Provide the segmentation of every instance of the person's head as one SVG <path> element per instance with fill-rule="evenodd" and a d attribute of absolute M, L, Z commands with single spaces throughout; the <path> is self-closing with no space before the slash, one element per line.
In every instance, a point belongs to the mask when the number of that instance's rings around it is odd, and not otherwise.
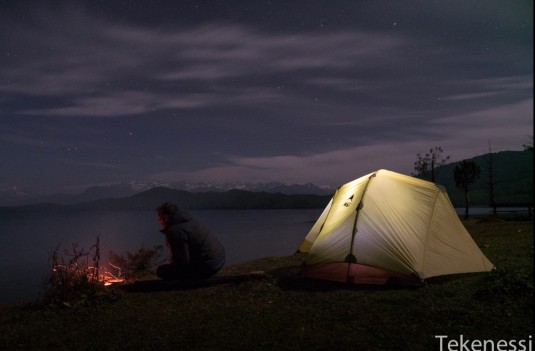
<path fill-rule="evenodd" d="M 178 210 L 177 206 L 171 203 L 167 202 L 165 202 L 157 208 L 158 218 L 159 216 L 159 222 L 162 227 L 162 228 L 166 228 L 169 221 L 177 212 Z"/>

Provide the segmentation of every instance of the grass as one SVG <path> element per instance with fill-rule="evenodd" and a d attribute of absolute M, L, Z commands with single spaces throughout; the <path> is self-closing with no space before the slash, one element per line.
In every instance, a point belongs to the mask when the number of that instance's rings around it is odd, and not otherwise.
<path fill-rule="evenodd" d="M 464 223 L 488 258 L 498 267 L 496 271 L 486 274 L 471 274 L 431 279 L 422 288 L 358 288 L 324 282 L 300 279 L 297 274 L 302 257 L 297 256 L 266 258 L 224 268 L 219 274 L 227 275 L 260 270 L 268 272 L 267 279 L 181 290 L 144 293 L 125 291 L 115 288 L 105 298 L 72 308 L 49 305 L 39 301 L 21 305 L 0 307 L 0 350 L 302 350 L 440 350 L 440 345 L 436 335 L 447 335 L 458 340 L 460 336 L 472 340 L 530 340 L 533 328 L 533 222 L 503 221 L 480 222 L 471 220 Z"/>

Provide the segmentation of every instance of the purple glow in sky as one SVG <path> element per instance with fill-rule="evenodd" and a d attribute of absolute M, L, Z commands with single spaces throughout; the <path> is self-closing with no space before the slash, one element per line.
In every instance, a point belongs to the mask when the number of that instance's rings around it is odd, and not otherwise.
<path fill-rule="evenodd" d="M 487 153 L 490 141 L 493 151 L 520 150 L 533 139 L 533 3 L 528 1 L 333 1 L 87 1 L 3 1 L 0 5 L 0 189 L 23 187 L 46 193 L 77 191 L 89 186 L 125 182 L 261 182 L 274 181 L 336 186 L 381 168 L 411 174 L 416 155 L 440 145 L 453 162 Z"/>

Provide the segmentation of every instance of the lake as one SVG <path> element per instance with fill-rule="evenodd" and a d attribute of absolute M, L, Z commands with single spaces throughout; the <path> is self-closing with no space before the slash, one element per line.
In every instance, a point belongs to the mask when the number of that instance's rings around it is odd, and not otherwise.
<path fill-rule="evenodd" d="M 51 266 L 51 256 L 55 249 L 60 247 L 60 253 L 76 244 L 81 248 L 89 249 L 99 235 L 102 255 L 101 263 L 107 262 L 110 249 L 119 254 L 134 252 L 141 247 L 151 248 L 157 245 L 165 246 L 164 259 L 167 254 L 163 234 L 159 232 L 159 225 L 155 211 L 78 211 L 70 210 L 62 212 L 40 211 L 34 211 L 0 213 L 0 303 L 26 301 L 38 298 L 43 291 L 45 278 Z M 258 258 L 274 256 L 286 256 L 294 253 L 323 209 L 307 210 L 206 210 L 190 211 L 191 215 L 219 237 L 225 247 L 227 255 L 227 265 L 243 262 Z"/>
<path fill-rule="evenodd" d="M 80 211 L 68 210 L 61 212 L 35 210 L 22 212 L 0 212 L 0 303 L 34 300 L 43 292 L 45 278 L 51 267 L 51 255 L 56 248 L 67 249 L 76 244 L 82 248 L 89 249 L 100 236 L 102 256 L 101 264 L 106 264 L 110 249 L 119 254 L 134 252 L 141 247 L 150 248 L 159 245 L 165 246 L 164 237 L 159 231 L 159 225 L 155 211 Z M 263 257 L 291 255 L 295 252 L 315 221 L 321 213 L 322 209 L 311 210 L 207 210 L 189 211 L 193 216 L 220 238 L 225 247 L 227 255 L 227 265 L 243 262 Z M 470 208 L 470 215 L 490 214 L 490 208 Z M 510 211 L 514 216 L 519 209 L 502 209 L 502 212 Z M 464 215 L 464 209 L 458 207 L 457 214 Z M 164 251 L 164 258 L 168 251 Z"/>

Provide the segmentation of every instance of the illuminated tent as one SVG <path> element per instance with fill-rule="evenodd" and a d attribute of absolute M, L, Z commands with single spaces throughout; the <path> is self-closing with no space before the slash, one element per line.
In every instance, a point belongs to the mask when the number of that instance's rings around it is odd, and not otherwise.
<path fill-rule="evenodd" d="M 298 250 L 306 254 L 301 276 L 360 284 L 384 284 L 395 283 L 405 285 L 419 284 L 425 279 L 436 276 L 461 273 L 490 271 L 494 266 L 481 251 L 461 222 L 444 189 L 431 182 L 385 170 L 380 170 L 352 181 L 340 187 L 309 232 Z"/>

